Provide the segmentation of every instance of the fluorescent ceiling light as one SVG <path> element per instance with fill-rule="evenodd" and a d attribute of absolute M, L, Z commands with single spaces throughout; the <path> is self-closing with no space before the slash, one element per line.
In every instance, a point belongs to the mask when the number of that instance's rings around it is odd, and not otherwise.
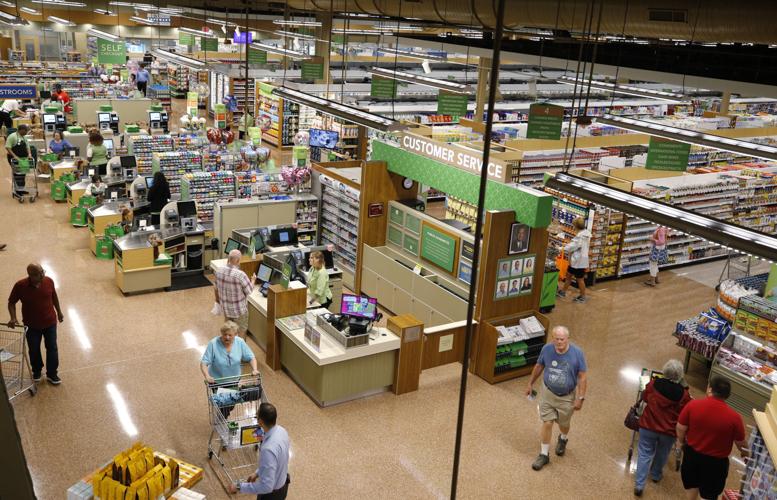
<path fill-rule="evenodd" d="M 152 26 L 158 26 L 160 22 L 156 22 L 147 18 L 143 18 L 138 16 L 132 16 L 128 19 L 137 23 Z"/>
<path fill-rule="evenodd" d="M 205 23 L 210 24 L 214 24 L 222 26 L 227 26 L 234 25 L 234 23 L 228 23 L 227 21 L 215 18 L 209 18 L 204 20 Z"/>
<path fill-rule="evenodd" d="M 370 36 L 368 35 L 378 36 L 382 35 L 387 36 L 392 36 L 394 33 L 391 31 L 372 29 L 355 29 L 339 28 L 335 28 L 331 31 L 335 34 L 350 35 L 363 35 Z"/>
<path fill-rule="evenodd" d="M 299 51 L 297 51 L 259 42 L 253 42 L 250 46 L 255 49 L 265 51 L 271 53 L 282 55 L 294 59 L 308 59 L 310 56 Z"/>
<path fill-rule="evenodd" d="M 110 5 L 128 7 L 136 8 L 149 7 L 153 7 L 152 5 L 148 4 L 139 3 L 135 3 L 120 1 L 110 1 L 109 4 Z"/>
<path fill-rule="evenodd" d="M 671 101 L 687 101 L 688 99 L 684 94 L 642 88 L 633 86 L 612 83 L 579 79 L 576 84 L 583 87 L 591 86 L 591 88 L 615 93 Z M 562 76 L 555 79 L 560 83 L 568 85 L 575 85 L 576 81 L 574 77 Z"/>
<path fill-rule="evenodd" d="M 686 233 L 735 250 L 774 262 L 777 255 L 777 238 L 750 229 L 726 222 L 701 214 L 627 192 L 577 176 L 563 173 L 559 173 L 545 181 L 547 186 L 643 219 L 661 225 Z"/>
<path fill-rule="evenodd" d="M 95 13 L 108 16 L 115 16 L 118 15 L 114 12 L 109 10 L 103 9 L 94 9 L 94 13 Z"/>
<path fill-rule="evenodd" d="M 0 10 L 0 22 L 6 25 L 11 26 L 25 26 L 30 23 L 24 19 L 5 12 Z"/>
<path fill-rule="evenodd" d="M 63 25 L 68 26 L 76 26 L 76 23 L 74 23 L 68 20 L 59 17 L 53 16 L 48 16 L 47 19 L 52 22 Z"/>
<path fill-rule="evenodd" d="M 14 8 L 16 8 L 16 4 L 6 0 L 0 0 L 0 5 L 7 7 Z"/>
<path fill-rule="evenodd" d="M 273 33 L 283 37 L 287 37 L 296 38 L 304 40 L 308 40 L 315 41 L 316 37 L 312 35 L 282 30 L 277 30 Z"/>
<path fill-rule="evenodd" d="M 412 58 L 434 62 L 448 62 L 447 57 L 443 57 L 437 56 L 421 53 L 415 52 L 408 50 L 385 47 L 380 47 L 377 51 L 391 55 Z"/>
<path fill-rule="evenodd" d="M 195 29 L 185 27 L 181 27 L 177 29 L 182 32 L 203 37 L 213 39 L 219 38 L 213 32 Z"/>
<path fill-rule="evenodd" d="M 41 12 L 31 8 L 27 7 L 20 7 L 19 10 L 25 13 L 27 13 L 33 15 L 39 15 L 42 13 Z"/>
<path fill-rule="evenodd" d="M 596 119 L 597 123 L 604 124 L 639 133 L 662 137 L 668 139 L 700 146 L 733 152 L 739 154 L 760 158 L 777 162 L 777 147 L 759 144 L 742 140 L 728 138 L 696 131 L 651 122 L 606 114 Z"/>
<path fill-rule="evenodd" d="M 203 61 L 165 50 L 164 49 L 156 48 L 151 51 L 152 54 L 166 61 L 197 69 L 200 69 L 206 66 L 206 63 Z"/>
<path fill-rule="evenodd" d="M 390 23 L 377 23 L 372 26 L 379 30 L 404 31 L 421 31 L 424 29 L 419 26 L 415 25 L 393 25 Z"/>
<path fill-rule="evenodd" d="M 323 113 L 376 130 L 385 132 L 394 131 L 398 131 L 408 127 L 393 120 L 333 101 L 310 95 L 306 93 L 284 87 L 278 87 L 273 90 L 274 94 L 284 99 L 304 105 L 315 109 Z"/>
<path fill-rule="evenodd" d="M 50 5 L 60 6 L 75 7 L 86 7 L 86 4 L 82 2 L 69 1 L 65 0 L 31 0 L 31 2 L 35 4 Z"/>
<path fill-rule="evenodd" d="M 274 24 L 282 26 L 287 26 L 310 27 L 318 27 L 323 26 L 321 22 L 313 20 L 274 20 L 273 23 Z"/>
<path fill-rule="evenodd" d="M 469 93 L 473 89 L 468 85 L 446 80 L 437 79 L 413 73 L 383 68 L 371 67 L 370 72 L 374 75 L 391 79 L 413 83 L 443 90 L 455 93 Z"/>
<path fill-rule="evenodd" d="M 118 42 L 122 40 L 120 36 L 104 31 L 94 28 L 90 28 L 87 32 L 87 34 L 93 36 L 114 42 Z"/>

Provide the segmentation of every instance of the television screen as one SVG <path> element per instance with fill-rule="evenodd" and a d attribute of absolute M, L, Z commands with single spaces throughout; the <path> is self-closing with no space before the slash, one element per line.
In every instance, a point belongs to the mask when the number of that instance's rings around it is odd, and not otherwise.
<path fill-rule="evenodd" d="M 153 185 L 153 177 L 151 176 L 146 176 L 145 179 L 145 183 L 147 188 L 150 189 Z"/>
<path fill-rule="evenodd" d="M 266 282 L 270 281 L 273 269 L 266 265 L 260 264 L 257 274 L 257 279 L 263 282 Z"/>
<path fill-rule="evenodd" d="M 342 294 L 341 310 L 341 314 L 373 320 L 377 317 L 377 299 L 367 297 L 348 294 Z"/>
<path fill-rule="evenodd" d="M 98 113 L 98 122 L 101 123 L 106 122 L 110 122 L 110 113 Z"/>
<path fill-rule="evenodd" d="M 310 129 L 309 132 L 310 140 L 309 145 L 312 147 L 319 147 L 329 149 L 334 149 L 339 141 L 339 135 L 337 132 L 317 129 Z"/>
<path fill-rule="evenodd" d="M 44 114 L 43 117 L 43 122 L 47 124 L 52 124 L 56 123 L 56 115 L 50 114 Z"/>
<path fill-rule="evenodd" d="M 157 112 L 152 112 L 150 113 L 149 114 L 149 121 L 160 121 L 161 119 L 161 113 Z"/>
<path fill-rule="evenodd" d="M 224 253 L 229 254 L 232 250 L 239 249 L 241 245 L 241 243 L 231 238 L 228 238 L 225 246 Z"/>

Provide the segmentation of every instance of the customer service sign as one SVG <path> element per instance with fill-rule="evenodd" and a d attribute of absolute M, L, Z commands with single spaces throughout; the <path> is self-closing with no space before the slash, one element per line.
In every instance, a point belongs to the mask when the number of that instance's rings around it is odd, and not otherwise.
<path fill-rule="evenodd" d="M 454 167 L 475 175 L 480 175 L 484 166 L 481 152 L 461 146 L 437 141 L 424 137 L 403 132 L 400 136 L 401 147 L 406 150 Z M 487 175 L 490 180 L 505 183 L 508 176 L 508 169 L 504 162 L 491 158 L 487 167 Z"/>

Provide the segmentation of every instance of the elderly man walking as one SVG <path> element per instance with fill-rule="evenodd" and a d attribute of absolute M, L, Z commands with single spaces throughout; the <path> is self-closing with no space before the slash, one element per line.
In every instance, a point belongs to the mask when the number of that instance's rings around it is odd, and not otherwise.
<path fill-rule="evenodd" d="M 569 330 L 563 326 L 557 326 L 552 329 L 552 342 L 543 347 L 537 362 L 532 372 L 526 394 L 531 397 L 536 394 L 533 389 L 534 382 L 543 374 L 543 382 L 539 395 L 539 412 L 542 423 L 541 436 L 541 451 L 531 468 L 538 471 L 549 463 L 549 450 L 554 421 L 559 426 L 560 433 L 555 450 L 556 456 L 563 456 L 565 452 L 573 413 L 582 408 L 587 388 L 586 372 L 587 368 L 584 354 L 580 348 L 569 342 Z"/>
<path fill-rule="evenodd" d="M 54 385 L 58 385 L 62 382 L 58 375 L 57 323 L 64 320 L 53 280 L 45 275 L 44 269 L 38 264 L 28 264 L 27 269 L 28 277 L 20 280 L 15 284 L 8 299 L 8 309 L 10 316 L 9 326 L 14 327 L 18 323 L 16 307 L 16 303 L 21 301 L 23 322 L 27 329 L 26 336 L 28 344 L 30 362 L 34 380 L 39 382 L 44 364 L 41 351 L 41 341 L 44 340 L 46 351 L 46 370 L 47 380 Z"/>
<path fill-rule="evenodd" d="M 215 301 L 221 305 L 226 320 L 236 322 L 240 329 L 240 334 L 244 339 L 248 326 L 248 315 L 247 300 L 252 291 L 256 278 L 250 279 L 239 267 L 242 254 L 239 250 L 233 250 L 228 254 L 227 266 L 219 269 L 215 272 Z"/>

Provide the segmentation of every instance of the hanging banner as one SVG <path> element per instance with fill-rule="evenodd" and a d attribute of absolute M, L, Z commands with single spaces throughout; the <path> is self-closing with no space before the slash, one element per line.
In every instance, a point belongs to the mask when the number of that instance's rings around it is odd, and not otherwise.
<path fill-rule="evenodd" d="M 194 117 L 198 116 L 198 93 L 194 92 L 187 92 L 187 112 L 189 115 Z"/>
<path fill-rule="evenodd" d="M 301 78 L 304 80 L 318 80 L 323 79 L 324 73 L 323 71 L 324 67 L 323 63 L 303 61 L 301 65 Z"/>
<path fill-rule="evenodd" d="M 192 47 L 195 45 L 195 39 L 194 35 L 188 33 L 182 32 L 178 32 L 178 43 L 183 46 Z"/>
<path fill-rule="evenodd" d="M 97 58 L 99 64 L 126 64 L 126 52 L 125 43 L 122 41 L 114 42 L 100 38 L 97 38 Z"/>
<path fill-rule="evenodd" d="M 238 34 L 237 32 L 233 33 L 233 43 L 238 44 L 244 44 L 248 43 L 249 44 L 253 42 L 253 32 L 246 32 L 244 31 Z"/>
<path fill-rule="evenodd" d="M 548 104 L 537 103 L 530 106 L 527 130 L 527 139 L 535 139 L 558 140 L 561 138 L 561 131 L 564 114 L 564 107 Z"/>
<path fill-rule="evenodd" d="M 250 47 L 248 49 L 248 63 L 251 64 L 263 65 L 267 64 L 267 51 L 258 50 Z"/>
<path fill-rule="evenodd" d="M 456 117 L 465 116 L 467 112 L 468 96 L 465 94 L 452 93 L 441 90 L 438 94 L 438 101 L 437 114 L 444 115 L 448 115 Z"/>
<path fill-rule="evenodd" d="M 690 144 L 670 140 L 663 138 L 651 136 L 646 161 L 646 169 L 668 171 L 686 171 L 688 164 L 690 149 Z"/>
<path fill-rule="evenodd" d="M 218 39 L 209 38 L 205 37 L 201 37 L 200 39 L 201 51 L 218 51 Z"/>
<path fill-rule="evenodd" d="M 373 76 L 371 82 L 371 97 L 390 98 L 395 98 L 397 95 L 397 81 L 389 78 L 384 78 L 377 76 Z"/>

